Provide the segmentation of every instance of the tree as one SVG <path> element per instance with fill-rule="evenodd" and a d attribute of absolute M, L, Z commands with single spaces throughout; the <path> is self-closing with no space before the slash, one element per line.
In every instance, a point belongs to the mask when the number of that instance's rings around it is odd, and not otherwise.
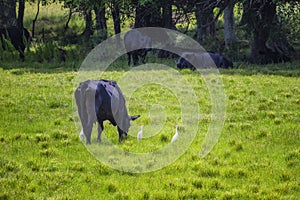
<path fill-rule="evenodd" d="M 40 6 L 41 0 L 38 0 L 37 5 L 37 11 L 35 17 L 32 22 L 32 36 L 34 39 L 35 35 L 35 24 L 37 20 L 39 14 L 40 8 Z"/>
<path fill-rule="evenodd" d="M 164 1 L 166 2 L 162 3 L 162 26 L 165 28 L 171 29 L 175 29 L 175 26 L 173 25 L 172 14 L 172 1 Z"/>
<path fill-rule="evenodd" d="M 235 32 L 234 19 L 234 11 L 233 13 L 234 8 L 234 4 L 235 4 L 234 0 L 230 0 L 228 4 L 224 10 L 224 37 L 225 45 L 227 46 L 231 46 L 235 44 L 237 39 L 236 38 Z"/>
<path fill-rule="evenodd" d="M 106 13 L 105 8 L 106 10 L 105 2 L 102 0 L 101 1 L 97 1 L 99 2 L 94 6 L 94 9 L 96 17 L 96 29 L 98 32 L 100 39 L 103 40 L 107 39 L 107 26 L 106 17 Z"/>
<path fill-rule="evenodd" d="M 212 37 L 215 37 L 216 31 L 214 15 L 213 10 L 217 5 L 214 1 L 210 0 L 204 0 L 206 1 L 201 1 L 196 3 L 196 9 L 195 13 L 197 22 L 197 41 L 200 43 L 204 42 L 203 41 L 203 37 L 208 35 Z"/>
<path fill-rule="evenodd" d="M 230 0 L 215 1 L 213 0 L 195 0 L 197 1 L 193 4 L 196 4 L 195 14 L 197 22 L 197 41 L 202 44 L 204 36 L 209 36 L 213 38 L 215 38 L 216 34 L 216 23 L 218 19 L 223 12 L 224 10 L 227 6 Z M 214 15 L 214 10 L 215 8 L 219 8 L 218 14 Z M 191 1 L 193 0 L 189 0 L 187 1 Z"/>
<path fill-rule="evenodd" d="M 25 4 L 25 0 L 19 0 L 18 16 L 17 21 L 18 21 L 18 25 L 21 30 L 23 30 L 24 27 L 23 22 L 24 16 Z"/>
<path fill-rule="evenodd" d="M 16 9 L 16 0 L 0 0 L 0 28 L 2 29 L 14 27 L 17 27 Z"/>
<path fill-rule="evenodd" d="M 89 3 L 83 3 L 82 5 L 83 15 L 84 13 L 85 24 L 85 28 L 82 34 L 84 37 L 88 38 L 92 35 L 94 31 L 93 30 L 93 25 L 92 14 L 92 10 L 88 4 Z"/>
<path fill-rule="evenodd" d="M 136 28 L 145 27 L 162 27 L 162 23 L 161 2 L 157 0 L 153 0 L 155 1 L 140 1 L 136 4 L 135 21 L 134 27 Z"/>
<path fill-rule="evenodd" d="M 120 8 L 119 4 L 120 2 L 116 0 L 111 0 L 111 8 L 110 6 L 112 17 L 113 17 L 114 27 L 115 34 L 119 34 L 121 31 L 121 27 L 120 22 L 121 24 L 120 15 Z"/>
<path fill-rule="evenodd" d="M 263 64 L 275 62 L 287 61 L 291 59 L 287 57 L 283 53 L 273 48 L 269 48 L 267 45 L 268 40 L 270 39 L 270 35 L 271 31 L 276 32 L 281 30 L 277 21 L 276 7 L 281 4 L 289 2 L 289 0 L 260 0 L 246 1 L 243 2 L 243 14 L 241 24 L 247 24 L 247 31 L 252 32 L 253 40 L 251 45 L 250 62 L 254 63 Z M 297 0 L 294 1 L 290 0 L 292 2 L 299 1 Z"/>
<path fill-rule="evenodd" d="M 64 26 L 65 33 L 69 27 L 69 23 L 73 14 L 74 13 L 76 9 L 75 8 L 74 1 L 72 0 L 64 0 L 66 1 L 61 0 L 59 1 L 63 1 L 64 4 L 63 7 L 69 9 L 69 13 L 68 16 L 66 24 L 65 22 L 65 28 Z"/>
<path fill-rule="evenodd" d="M 271 0 L 264 0 L 262 1 L 258 0 L 253 1 L 245 1 L 243 5 L 243 19 L 247 23 L 248 29 L 252 30 L 253 38 L 251 49 L 250 61 L 254 63 L 258 63 L 262 64 L 272 62 L 272 58 L 269 56 L 269 52 L 266 46 L 266 43 L 269 37 L 272 24 L 273 24 L 276 11 L 276 4 Z"/>
<path fill-rule="evenodd" d="M 24 61 L 25 56 L 24 55 L 25 46 L 23 38 L 23 26 L 21 29 L 16 16 L 16 0 L 0 0 L 0 40 L 2 44 L 2 46 L 5 50 L 5 47 L 4 42 L 9 39 L 12 45 L 13 45 L 15 49 L 19 51 L 19 55 L 22 61 Z M 5 37 L 6 40 L 4 40 Z"/>

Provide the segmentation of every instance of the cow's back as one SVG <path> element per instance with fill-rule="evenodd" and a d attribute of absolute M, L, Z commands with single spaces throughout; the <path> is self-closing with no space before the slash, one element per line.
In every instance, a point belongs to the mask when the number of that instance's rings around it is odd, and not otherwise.
<path fill-rule="evenodd" d="M 114 120 L 112 110 L 112 104 L 111 100 L 112 96 L 110 91 L 112 91 L 111 88 L 108 88 L 109 84 L 108 85 L 108 81 L 104 80 L 100 80 L 97 86 L 95 97 L 95 108 L 98 120 L 102 121 L 109 120 L 115 127 L 116 123 Z"/>
<path fill-rule="evenodd" d="M 127 32 L 124 37 L 124 44 L 127 51 L 129 52 L 134 50 L 139 49 L 141 48 L 142 44 L 140 44 L 140 39 L 142 36 L 141 32 L 137 30 L 131 30 Z"/>
<path fill-rule="evenodd" d="M 115 81 L 104 80 L 100 80 L 97 86 L 96 94 L 95 99 L 96 97 L 96 111 L 98 120 L 102 121 L 107 120 L 109 120 L 115 127 L 116 125 L 124 131 L 127 132 L 129 128 L 130 124 L 129 122 L 129 118 L 125 102 L 125 99 L 120 89 Z"/>

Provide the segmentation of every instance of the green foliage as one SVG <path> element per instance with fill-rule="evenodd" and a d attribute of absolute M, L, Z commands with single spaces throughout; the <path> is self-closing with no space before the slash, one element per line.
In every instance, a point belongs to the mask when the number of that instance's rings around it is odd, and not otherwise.
<path fill-rule="evenodd" d="M 299 38 L 300 32 L 300 25 L 299 27 L 300 21 L 300 3 L 298 2 L 292 2 L 290 3 L 283 3 L 278 6 L 277 9 L 278 22 L 282 29 L 283 34 L 285 34 L 290 42 L 295 42 L 299 43 L 300 37 Z"/>

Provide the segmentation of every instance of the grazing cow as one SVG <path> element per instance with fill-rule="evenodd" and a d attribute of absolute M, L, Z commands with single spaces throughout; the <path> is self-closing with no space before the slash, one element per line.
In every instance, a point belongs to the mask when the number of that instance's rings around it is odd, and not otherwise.
<path fill-rule="evenodd" d="M 30 36 L 30 35 L 27 29 L 24 28 L 23 31 L 16 27 L 10 27 L 12 28 L 0 29 L 0 36 L 3 50 L 7 49 L 5 43 L 6 45 L 6 41 L 4 40 L 9 40 L 17 51 L 19 51 L 19 55 L 21 60 L 24 61 L 25 57 L 24 55 L 25 45 L 29 42 Z"/>
<path fill-rule="evenodd" d="M 131 59 L 132 56 L 133 64 L 133 65 L 137 65 L 138 64 L 139 56 L 141 57 L 142 63 L 145 63 L 145 60 L 147 52 L 151 50 L 151 38 L 148 36 L 137 30 L 134 29 L 127 32 L 124 37 L 124 44 L 127 51 L 128 59 L 128 65 L 130 65 Z"/>
<path fill-rule="evenodd" d="M 109 120 L 112 125 L 117 126 L 119 135 L 119 141 L 121 142 L 124 136 L 127 135 L 130 125 L 130 120 L 135 120 L 140 116 L 130 116 L 128 115 L 124 97 L 120 89 L 115 81 L 103 80 L 88 80 L 81 83 L 75 92 L 75 97 L 79 115 L 81 122 L 83 131 L 82 132 L 86 137 L 86 143 L 89 144 L 91 143 L 91 136 L 92 128 L 94 123 L 98 122 L 98 136 L 97 141 L 101 142 L 101 134 L 104 128 L 103 125 L 103 121 Z"/>
<path fill-rule="evenodd" d="M 223 68 L 228 69 L 229 67 L 233 67 L 233 65 L 232 61 L 231 61 L 227 59 L 223 56 L 217 53 L 212 53 L 210 52 L 208 53 L 214 62 L 217 67 L 219 68 Z"/>
<path fill-rule="evenodd" d="M 233 63 L 229 60 L 219 54 L 215 53 L 207 52 L 209 53 L 201 52 L 202 53 L 196 52 L 184 52 L 178 60 L 177 63 L 177 68 L 180 69 L 188 68 L 192 70 L 194 70 L 197 68 L 207 68 L 214 67 L 211 65 L 215 65 L 219 68 L 226 68 L 233 67 Z M 196 67 L 191 64 L 190 62 L 191 62 L 198 65 Z"/>

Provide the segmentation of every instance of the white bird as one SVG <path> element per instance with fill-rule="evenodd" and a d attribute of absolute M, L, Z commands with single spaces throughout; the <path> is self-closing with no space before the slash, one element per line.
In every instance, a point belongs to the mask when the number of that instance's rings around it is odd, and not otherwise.
<path fill-rule="evenodd" d="M 176 125 L 176 132 L 172 138 L 171 142 L 173 143 L 174 142 L 178 139 L 178 134 L 179 136 L 178 131 L 178 125 Z"/>
<path fill-rule="evenodd" d="M 137 140 L 141 140 L 143 135 L 143 127 L 144 127 L 142 124 L 141 129 L 138 133 L 137 136 Z"/>

